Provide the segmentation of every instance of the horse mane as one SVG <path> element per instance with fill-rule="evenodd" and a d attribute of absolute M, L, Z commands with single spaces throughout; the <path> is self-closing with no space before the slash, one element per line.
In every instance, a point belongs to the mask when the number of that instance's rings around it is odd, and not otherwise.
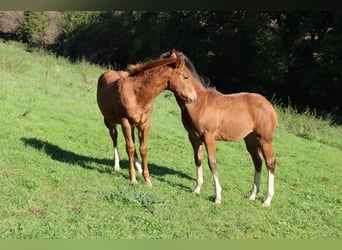
<path fill-rule="evenodd" d="M 157 69 L 169 64 L 174 63 L 176 62 L 176 58 L 161 58 L 163 59 L 158 59 L 150 61 L 143 63 L 132 64 L 128 66 L 128 72 L 130 76 L 138 75 L 138 74 L 143 72 L 152 70 L 153 69 Z"/>
<path fill-rule="evenodd" d="M 182 55 L 184 56 L 185 64 L 185 65 L 195 78 L 206 88 L 210 88 L 210 79 L 207 77 L 203 77 L 198 74 L 193 64 L 187 56 L 182 52 L 175 50 L 174 49 L 175 54 L 176 52 L 176 56 Z M 169 58 L 171 54 L 173 51 L 168 51 L 169 52 L 165 52 L 160 55 L 160 58 Z"/>

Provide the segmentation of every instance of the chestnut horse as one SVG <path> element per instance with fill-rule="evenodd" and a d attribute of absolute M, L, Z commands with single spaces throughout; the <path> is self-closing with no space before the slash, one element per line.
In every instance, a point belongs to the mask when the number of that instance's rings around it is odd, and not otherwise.
<path fill-rule="evenodd" d="M 255 200 L 256 196 L 260 189 L 260 180 L 262 161 L 264 158 L 268 171 L 268 190 L 267 197 L 263 204 L 264 207 L 269 207 L 274 194 L 274 173 L 276 161 L 272 145 L 277 119 L 277 115 L 271 103 L 262 96 L 255 93 L 240 93 L 224 95 L 212 88 L 205 86 L 202 80 L 198 75 L 193 65 L 184 54 L 187 67 L 190 69 L 197 80 L 192 82 L 197 94 L 197 102 L 189 106 L 182 100 L 176 96 L 177 102 L 181 108 L 182 118 L 182 122 L 188 133 L 188 136 L 193 148 L 194 152 L 195 163 L 197 167 L 197 185 L 194 191 L 195 194 L 199 194 L 203 183 L 202 162 L 202 144 L 204 143 L 208 156 L 208 164 L 213 175 L 216 191 L 215 203 L 221 203 L 221 187 L 218 178 L 215 141 L 235 141 L 244 139 L 247 149 L 251 156 L 255 167 L 254 181 L 252 191 L 249 200 Z M 161 58 L 169 58 L 176 57 L 179 52 L 172 51 L 161 54 Z"/>
<path fill-rule="evenodd" d="M 117 132 L 116 125 L 121 124 L 122 129 L 126 142 L 126 150 L 129 157 L 129 172 L 131 182 L 137 183 L 134 165 L 134 160 L 139 171 L 139 163 L 136 156 L 134 140 L 134 128 L 138 128 L 138 133 L 140 144 L 140 152 L 142 159 L 142 173 L 147 185 L 152 186 L 149 175 L 147 163 L 147 145 L 148 133 L 150 126 L 150 121 L 153 105 L 153 100 L 164 90 L 169 89 L 181 100 L 185 103 L 191 103 L 198 99 L 192 83 L 193 79 L 192 75 L 185 65 L 183 54 L 176 57 L 165 59 L 159 59 L 142 64 L 130 65 L 127 72 L 110 70 L 103 73 L 98 79 L 97 96 L 97 100 L 99 108 L 103 115 L 105 124 L 108 129 L 113 142 L 114 150 L 114 169 L 119 171 L 119 156 L 117 148 Z"/>

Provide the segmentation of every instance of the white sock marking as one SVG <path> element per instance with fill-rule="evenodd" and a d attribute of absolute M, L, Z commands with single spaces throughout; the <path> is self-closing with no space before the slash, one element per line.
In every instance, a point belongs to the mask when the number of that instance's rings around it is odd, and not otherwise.
<path fill-rule="evenodd" d="M 119 171 L 120 170 L 120 166 L 119 162 L 120 160 L 118 150 L 116 146 L 114 149 L 114 169 L 115 171 Z"/>
<path fill-rule="evenodd" d="M 138 158 L 136 158 L 134 159 L 135 165 L 135 166 L 137 170 L 141 175 L 142 173 L 142 168 L 141 163 Z"/>
<path fill-rule="evenodd" d="M 202 165 L 199 166 L 195 168 L 198 168 L 196 169 L 197 171 L 197 185 L 194 191 L 193 192 L 193 193 L 198 194 L 200 194 L 200 192 L 203 182 L 203 172 Z"/>
<path fill-rule="evenodd" d="M 248 199 L 252 201 L 254 201 L 258 192 L 259 192 L 260 188 L 260 180 L 261 172 L 259 172 L 255 171 L 254 176 L 254 181 L 252 190 L 251 194 Z"/>
<path fill-rule="evenodd" d="M 270 206 L 270 204 L 274 194 L 274 174 L 269 171 L 268 172 L 268 190 L 267 197 L 263 204 L 264 207 L 266 207 Z"/>
<path fill-rule="evenodd" d="M 213 175 L 215 184 L 216 194 L 215 203 L 220 204 L 221 202 L 221 193 L 222 189 L 219 183 L 218 177 L 215 175 Z"/>

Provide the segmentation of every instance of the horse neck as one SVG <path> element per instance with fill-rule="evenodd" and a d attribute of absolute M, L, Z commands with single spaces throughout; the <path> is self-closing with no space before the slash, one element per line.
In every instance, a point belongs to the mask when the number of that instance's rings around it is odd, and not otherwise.
<path fill-rule="evenodd" d="M 198 80 L 194 80 L 193 85 L 194 88 L 198 96 L 199 94 L 200 96 L 203 95 L 208 92 L 208 89 L 202 85 L 202 83 Z"/>
<path fill-rule="evenodd" d="M 196 92 L 197 96 L 197 101 L 193 103 L 190 105 L 185 105 L 184 103 L 182 104 L 190 108 L 192 107 L 196 107 L 198 105 L 203 102 L 203 101 L 206 97 L 209 91 L 210 90 L 205 87 L 205 85 L 204 87 L 200 81 L 195 79 L 192 84 Z"/>
<path fill-rule="evenodd" d="M 140 84 L 139 88 L 139 92 L 142 94 L 141 99 L 147 101 L 145 102 L 152 101 L 161 93 L 161 92 L 167 88 L 167 81 L 168 79 L 162 74 L 158 74 L 158 72 L 154 72 L 144 76 L 138 80 Z"/>

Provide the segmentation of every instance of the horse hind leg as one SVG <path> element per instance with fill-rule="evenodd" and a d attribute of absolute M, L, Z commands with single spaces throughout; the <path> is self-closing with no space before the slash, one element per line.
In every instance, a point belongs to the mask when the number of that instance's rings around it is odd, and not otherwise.
<path fill-rule="evenodd" d="M 138 158 L 137 153 L 135 153 L 134 160 L 135 166 L 137 170 L 141 175 L 142 173 L 142 166 L 141 162 Z"/>
<path fill-rule="evenodd" d="M 129 119 L 122 119 L 121 124 L 122 131 L 124 135 L 126 143 L 126 150 L 129 160 L 129 172 L 130 178 L 132 183 L 136 184 L 137 183 L 135 170 L 134 165 L 135 145 L 135 144 L 132 137 L 132 127 L 128 120 Z"/>
<path fill-rule="evenodd" d="M 257 193 L 260 191 L 260 180 L 262 165 L 262 158 L 263 160 L 261 149 L 256 137 L 256 136 L 253 132 L 246 137 L 244 139 L 246 146 L 246 147 L 252 158 L 255 169 L 254 176 L 254 180 L 251 193 L 248 198 L 249 200 L 254 201 L 256 198 Z"/>
<path fill-rule="evenodd" d="M 105 120 L 104 119 L 105 124 L 107 127 L 109 131 L 110 136 L 112 139 L 114 150 L 114 165 L 113 167 L 115 171 L 119 171 L 120 169 L 120 159 L 117 146 L 117 137 L 118 135 L 117 130 L 115 124 L 114 126 L 110 126 L 108 122 Z"/>
<path fill-rule="evenodd" d="M 274 153 L 272 144 L 272 140 L 262 140 L 261 138 L 260 143 L 263 153 L 268 171 L 268 189 L 267 196 L 263 204 L 264 207 L 269 207 L 272 199 L 274 195 L 274 174 L 276 162 L 276 159 Z"/>
<path fill-rule="evenodd" d="M 142 166 L 141 162 L 138 157 L 137 152 L 135 149 L 134 156 L 134 163 L 137 170 L 141 175 L 142 173 Z M 135 139 L 134 128 L 132 128 L 132 138 L 134 143 L 135 143 Z"/>

